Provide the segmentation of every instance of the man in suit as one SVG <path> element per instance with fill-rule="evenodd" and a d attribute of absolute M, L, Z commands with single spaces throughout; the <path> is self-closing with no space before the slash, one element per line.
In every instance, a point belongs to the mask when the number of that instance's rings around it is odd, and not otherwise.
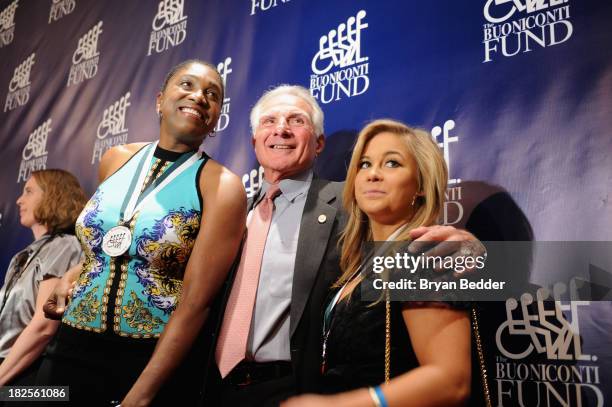
<path fill-rule="evenodd" d="M 320 179 L 313 172 L 313 164 L 325 145 L 323 130 L 323 112 L 308 90 L 299 86 L 282 85 L 265 93 L 251 110 L 252 141 L 257 159 L 264 170 L 264 183 L 261 189 L 249 202 L 248 234 L 238 268 L 230 277 L 222 301 L 218 340 L 214 348 L 214 359 L 219 370 L 210 373 L 209 387 L 219 390 L 213 398 L 219 406 L 273 406 L 292 395 L 317 391 L 320 366 L 322 308 L 332 285 L 340 274 L 337 242 L 344 225 L 341 196 L 343 184 Z M 412 237 L 426 240 L 475 240 L 471 234 L 448 226 L 417 229 Z M 270 205 L 270 213 L 262 215 L 257 208 Z M 220 378 L 222 384 L 210 385 Z"/>

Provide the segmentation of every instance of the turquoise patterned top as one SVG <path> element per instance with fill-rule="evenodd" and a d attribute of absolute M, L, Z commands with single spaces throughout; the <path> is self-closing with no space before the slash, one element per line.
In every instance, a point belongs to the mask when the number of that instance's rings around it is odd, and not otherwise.
<path fill-rule="evenodd" d="M 166 179 L 168 183 L 150 194 L 136 209 L 132 218 L 124 223 L 132 231 L 132 242 L 127 252 L 121 256 L 110 258 L 102 249 L 102 239 L 106 232 L 120 223 L 122 205 L 129 193 L 130 184 L 139 177 L 139 164 L 143 164 L 143 171 L 148 171 L 147 179 L 155 174 L 155 165 L 161 175 L 170 166 L 173 153 L 158 148 L 151 155 L 155 144 L 150 144 L 139 151 L 122 167 L 100 185 L 76 221 L 76 231 L 86 256 L 84 266 L 74 290 L 72 299 L 64 314 L 63 323 L 76 328 L 101 333 L 111 328 L 116 335 L 135 338 L 145 338 L 158 337 L 178 304 L 182 287 L 183 274 L 200 227 L 201 213 L 201 198 L 198 191 L 198 174 L 208 158 L 205 154 L 197 152 L 184 166 L 184 170 L 174 178 L 175 172 Z M 136 196 L 147 181 L 135 186 Z"/>

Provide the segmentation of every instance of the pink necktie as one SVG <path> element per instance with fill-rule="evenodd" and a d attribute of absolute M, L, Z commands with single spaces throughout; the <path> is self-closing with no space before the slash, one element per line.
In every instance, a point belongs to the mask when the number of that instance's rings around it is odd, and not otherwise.
<path fill-rule="evenodd" d="M 253 211 L 247 230 L 247 237 L 243 249 L 240 262 L 225 311 L 216 349 L 216 360 L 222 377 L 226 376 L 235 366 L 245 358 L 250 327 L 252 319 L 263 254 L 274 207 L 273 201 L 280 192 L 278 184 L 272 184 L 266 194 L 264 199 Z"/>

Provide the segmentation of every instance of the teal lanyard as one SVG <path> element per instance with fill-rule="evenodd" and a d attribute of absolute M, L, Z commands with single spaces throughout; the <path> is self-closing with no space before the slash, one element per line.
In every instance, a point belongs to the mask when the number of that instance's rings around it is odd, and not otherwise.
<path fill-rule="evenodd" d="M 143 191 L 139 195 L 134 206 L 135 208 L 167 178 L 193 156 L 198 151 L 195 151 L 190 154 L 186 153 L 180 157 L 162 174 L 158 177 Z M 150 156 L 150 149 L 155 148 L 156 143 L 149 145 L 148 155 L 146 152 L 138 165 L 135 176 L 133 177 L 120 209 L 120 218 L 123 222 L 126 208 L 136 190 L 137 185 L 145 163 Z"/>

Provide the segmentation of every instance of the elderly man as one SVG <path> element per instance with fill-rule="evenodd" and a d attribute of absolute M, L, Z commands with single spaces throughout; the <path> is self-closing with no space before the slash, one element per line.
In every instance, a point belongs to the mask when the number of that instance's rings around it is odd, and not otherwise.
<path fill-rule="evenodd" d="M 220 298 L 221 313 L 208 320 L 208 328 L 215 332 L 210 359 L 212 363 L 204 369 L 208 381 L 207 405 L 237 406 L 272 406 L 294 394 L 317 391 L 320 371 L 321 324 L 322 308 L 331 286 L 340 274 L 337 242 L 345 221 L 341 206 L 342 184 L 317 178 L 312 169 L 316 157 L 324 149 L 323 113 L 316 101 L 304 87 L 283 85 L 265 93 L 251 111 L 252 140 L 257 158 L 264 169 L 264 186 L 249 202 L 248 233 L 238 267 L 232 273 Z M 474 237 L 467 232 L 450 227 L 435 226 L 415 229 L 410 237 L 423 241 L 475 241 Z M 67 278 L 56 290 L 44 307 L 48 317 L 61 318 L 71 281 Z M 209 338 L 204 334 L 206 346 L 210 346 Z"/>
<path fill-rule="evenodd" d="M 341 196 L 343 184 L 320 179 L 313 172 L 313 164 L 325 145 L 323 130 L 323 112 L 308 90 L 299 86 L 282 85 L 265 93 L 251 111 L 252 141 L 258 161 L 264 169 L 264 183 L 261 189 L 249 202 L 248 234 L 238 268 L 228 282 L 214 355 L 222 380 L 215 398 L 217 405 L 238 406 L 261 406 L 274 405 L 294 394 L 317 391 L 320 370 L 321 312 L 330 287 L 340 274 L 337 240 L 343 227 L 344 215 L 341 208 Z M 471 234 L 448 226 L 416 229 L 412 237 L 424 240 L 474 240 Z"/>

